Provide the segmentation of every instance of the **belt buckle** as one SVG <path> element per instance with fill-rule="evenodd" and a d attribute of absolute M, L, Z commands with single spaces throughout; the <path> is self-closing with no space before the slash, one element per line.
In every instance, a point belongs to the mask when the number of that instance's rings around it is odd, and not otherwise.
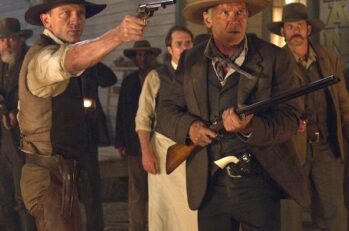
<path fill-rule="evenodd" d="M 315 139 L 313 139 L 309 140 L 309 143 L 318 143 L 320 139 L 320 133 L 319 132 L 315 132 L 313 137 L 315 137 Z"/>

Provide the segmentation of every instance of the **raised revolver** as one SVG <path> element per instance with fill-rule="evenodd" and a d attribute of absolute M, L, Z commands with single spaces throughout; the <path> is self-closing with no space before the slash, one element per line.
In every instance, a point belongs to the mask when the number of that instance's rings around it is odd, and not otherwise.
<path fill-rule="evenodd" d="M 147 25 L 147 19 L 153 16 L 155 11 L 157 11 L 160 7 L 162 8 L 166 8 L 167 5 L 172 5 L 176 3 L 176 0 L 160 0 L 162 1 L 157 1 L 149 3 L 140 3 L 138 6 L 137 13 L 137 17 L 142 18 Z"/>

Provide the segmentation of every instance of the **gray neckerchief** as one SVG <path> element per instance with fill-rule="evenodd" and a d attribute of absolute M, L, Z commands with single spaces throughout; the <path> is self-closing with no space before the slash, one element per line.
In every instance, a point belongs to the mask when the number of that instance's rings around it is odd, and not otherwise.
<path fill-rule="evenodd" d="M 214 43 L 212 37 L 211 38 L 208 43 L 205 49 L 204 53 L 206 57 L 212 60 L 213 67 L 221 84 L 224 85 L 225 81 L 227 77 L 224 73 L 224 68 L 229 67 L 241 74 L 241 75 L 246 77 L 249 79 L 253 79 L 253 76 L 249 73 L 241 69 L 240 67 L 245 59 L 248 49 L 247 38 L 246 35 L 243 41 L 239 46 L 238 44 L 237 51 L 234 55 L 228 58 L 221 53 L 217 48 Z M 239 64 L 235 61 L 240 58 L 241 59 Z"/>

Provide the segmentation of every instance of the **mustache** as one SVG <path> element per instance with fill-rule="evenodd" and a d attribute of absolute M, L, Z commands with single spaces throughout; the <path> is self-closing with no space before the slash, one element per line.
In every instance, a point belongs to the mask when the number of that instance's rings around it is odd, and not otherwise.
<path fill-rule="evenodd" d="M 290 39 L 291 41 L 293 38 L 297 38 L 298 37 L 302 39 L 306 39 L 301 35 L 299 34 L 295 34 L 291 36 Z"/>

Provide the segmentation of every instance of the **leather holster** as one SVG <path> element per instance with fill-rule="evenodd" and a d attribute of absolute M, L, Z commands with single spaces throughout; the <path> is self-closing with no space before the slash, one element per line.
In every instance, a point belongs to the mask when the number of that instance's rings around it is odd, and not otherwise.
<path fill-rule="evenodd" d="M 77 187 L 78 169 L 77 160 L 66 160 L 60 155 L 56 155 L 48 156 L 36 154 L 26 154 L 26 163 L 36 164 L 42 167 L 48 168 L 50 170 L 51 184 L 55 184 L 61 185 L 61 214 L 64 218 L 68 218 L 72 215 L 73 205 L 75 203 L 77 203 L 78 199 Z"/>

